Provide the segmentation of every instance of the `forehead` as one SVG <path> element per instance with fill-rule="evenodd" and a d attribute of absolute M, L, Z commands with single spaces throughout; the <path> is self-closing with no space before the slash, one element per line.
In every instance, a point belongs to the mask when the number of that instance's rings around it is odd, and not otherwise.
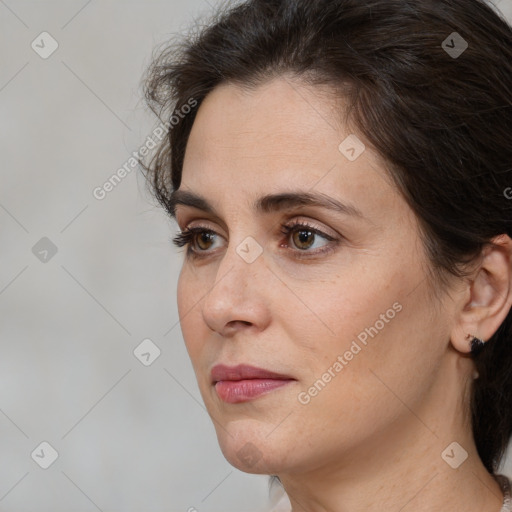
<path fill-rule="evenodd" d="M 231 84 L 223 84 L 214 89 L 201 104 L 190 135 L 184 161 L 182 186 L 218 202 L 226 201 L 237 202 L 247 196 L 254 198 L 273 192 L 301 188 L 331 195 L 341 200 L 350 198 L 351 202 L 362 201 L 360 209 L 368 208 L 370 213 L 386 206 L 386 194 L 395 194 L 384 169 L 382 159 L 347 126 L 341 126 L 340 100 L 336 101 L 333 92 L 325 88 L 308 86 L 281 76 L 250 90 Z M 347 141 L 358 140 L 364 149 L 355 160 L 349 160 L 340 147 Z"/>
<path fill-rule="evenodd" d="M 320 88 L 316 90 L 285 77 L 270 80 L 255 88 L 249 89 L 230 83 L 224 83 L 217 87 L 206 97 L 198 111 L 190 137 L 187 149 L 203 157 L 215 155 L 248 160 L 254 159 L 258 160 L 271 156 L 273 160 L 299 160 L 304 152 L 309 152 L 311 157 L 331 155 L 337 157 L 337 153 L 340 135 L 336 117 L 334 101 L 329 101 L 326 92 Z"/>

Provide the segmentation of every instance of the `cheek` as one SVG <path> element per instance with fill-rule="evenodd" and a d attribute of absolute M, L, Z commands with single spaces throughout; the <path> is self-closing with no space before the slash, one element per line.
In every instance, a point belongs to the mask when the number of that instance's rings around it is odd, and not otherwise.
<path fill-rule="evenodd" d="M 304 407 L 305 423 L 330 425 L 334 432 L 345 425 L 357 426 L 352 433 L 363 437 L 391 422 L 395 417 L 404 412 L 404 402 L 412 407 L 419 402 L 435 377 L 434 369 L 442 353 L 438 342 L 436 351 L 434 340 L 442 340 L 448 325 L 443 318 L 433 318 L 430 314 L 427 285 L 423 282 L 413 293 L 397 286 L 379 285 L 365 287 L 362 282 L 358 288 L 349 287 L 343 296 L 329 296 L 326 289 L 324 317 L 331 319 L 329 324 L 337 336 L 325 336 L 321 339 L 309 337 L 307 349 L 313 356 L 309 379 L 303 383 L 304 401 L 310 400 Z"/>
<path fill-rule="evenodd" d="M 184 341 L 189 355 L 194 366 L 201 349 L 201 340 L 205 338 L 199 334 L 204 327 L 200 318 L 201 298 L 204 293 L 199 293 L 198 288 L 199 284 L 193 273 L 184 266 L 180 272 L 177 284 L 177 306 L 181 329 Z"/>
<path fill-rule="evenodd" d="M 291 338 L 298 348 L 302 349 L 316 360 L 315 371 L 325 366 L 329 361 L 333 362 L 337 356 L 351 349 L 352 342 L 356 341 L 364 348 L 364 343 L 374 339 L 380 339 L 393 323 L 397 322 L 402 312 L 403 307 L 400 303 L 400 290 L 389 283 L 398 282 L 405 278 L 404 274 L 395 276 L 388 275 L 379 281 L 378 276 L 369 269 L 351 269 L 347 268 L 330 280 L 303 281 L 300 287 L 294 286 L 295 297 L 290 294 L 281 297 L 281 320 L 285 319 Z M 298 301 L 296 297 L 300 297 L 302 301 Z M 297 305 L 291 308 L 291 304 Z"/>
<path fill-rule="evenodd" d="M 361 272 L 350 272 L 338 274 L 335 280 L 314 287 L 314 294 L 309 296 L 308 301 L 315 315 L 304 309 L 302 313 L 295 312 L 293 324 L 290 312 L 284 314 L 288 321 L 289 338 L 293 340 L 303 359 L 309 362 L 302 375 L 301 389 L 311 396 L 311 404 L 316 403 L 315 408 L 330 407 L 341 408 L 356 415 L 365 413 L 361 407 L 365 404 L 378 411 L 386 402 L 393 401 L 393 394 L 379 378 L 395 391 L 402 390 L 413 400 L 424 383 L 429 355 L 421 354 L 423 349 L 437 329 L 442 330 L 443 323 L 429 315 L 430 309 L 426 281 L 411 292 L 421 279 L 421 270 L 397 264 L 395 273 L 388 268 L 384 274 L 371 269 Z M 406 386 L 418 375 L 417 386 Z"/>
<path fill-rule="evenodd" d="M 197 323 L 197 317 L 200 313 L 202 300 L 208 292 L 208 286 L 204 277 L 210 277 L 203 274 L 202 276 L 197 273 L 190 264 L 184 262 L 177 281 L 177 304 L 180 321 L 187 324 L 187 328 L 195 323 L 190 321 L 191 317 L 196 319 Z"/>
<path fill-rule="evenodd" d="M 179 317 L 181 322 L 185 319 L 185 315 L 189 307 L 187 307 L 190 302 L 191 298 L 191 294 L 190 281 L 186 275 L 185 267 L 182 267 L 178 278 L 177 285 L 177 305 Z"/>

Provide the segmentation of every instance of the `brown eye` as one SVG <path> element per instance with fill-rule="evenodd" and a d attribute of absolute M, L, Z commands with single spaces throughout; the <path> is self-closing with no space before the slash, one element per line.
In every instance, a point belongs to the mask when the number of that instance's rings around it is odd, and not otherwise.
<path fill-rule="evenodd" d="M 214 238 L 215 234 L 207 231 L 202 231 L 196 234 L 200 235 L 197 237 L 198 241 L 198 247 L 202 250 L 207 250 L 211 247 L 208 244 L 214 241 Z"/>
<path fill-rule="evenodd" d="M 287 242 L 286 246 L 292 250 L 296 258 L 316 257 L 333 251 L 339 243 L 339 240 L 312 226 L 305 222 L 296 222 L 289 225 L 283 225 L 280 230 L 286 237 Z"/>
<path fill-rule="evenodd" d="M 173 238 L 173 243 L 178 247 L 182 247 L 187 246 L 187 256 L 194 257 L 198 256 L 202 253 L 209 253 L 212 245 L 215 241 L 216 233 L 209 229 L 198 226 L 200 227 L 187 228 Z"/>
<path fill-rule="evenodd" d="M 315 235 L 314 231 L 302 229 L 302 230 L 293 232 L 293 241 L 296 247 L 302 250 L 306 250 L 310 248 L 313 244 L 315 240 Z"/>

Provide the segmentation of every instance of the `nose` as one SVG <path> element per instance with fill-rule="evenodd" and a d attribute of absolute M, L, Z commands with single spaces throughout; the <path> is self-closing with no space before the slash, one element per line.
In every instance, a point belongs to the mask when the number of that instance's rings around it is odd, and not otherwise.
<path fill-rule="evenodd" d="M 272 285 L 270 272 L 265 264 L 264 253 L 260 254 L 253 262 L 244 255 L 244 243 L 237 246 L 228 246 L 224 255 L 217 268 L 215 279 L 202 303 L 202 315 L 207 327 L 225 337 L 232 336 L 241 330 L 251 328 L 259 331 L 265 329 L 270 320 L 270 313 L 271 289 Z"/>

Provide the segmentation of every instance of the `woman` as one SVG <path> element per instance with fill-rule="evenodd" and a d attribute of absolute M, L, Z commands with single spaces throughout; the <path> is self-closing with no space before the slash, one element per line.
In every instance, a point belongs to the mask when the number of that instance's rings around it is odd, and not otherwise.
<path fill-rule="evenodd" d="M 214 423 L 222 452 L 230 463 L 244 472 L 274 475 L 283 485 L 294 511 L 441 511 L 488 512 L 511 511 L 510 480 L 498 471 L 512 432 L 512 167 L 512 31 L 504 19 L 480 0 L 252 0 L 227 8 L 195 34 L 162 50 L 149 70 L 145 89 L 150 106 L 169 127 L 169 134 L 145 169 L 156 196 L 181 228 L 174 243 L 187 248 L 178 286 L 178 305 L 182 331 L 205 405 Z"/>

